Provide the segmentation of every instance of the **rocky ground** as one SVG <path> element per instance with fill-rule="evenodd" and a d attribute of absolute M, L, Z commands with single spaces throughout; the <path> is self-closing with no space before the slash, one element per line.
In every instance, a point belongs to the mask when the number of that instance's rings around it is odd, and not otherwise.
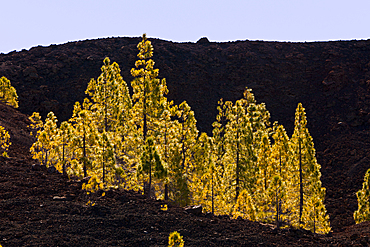
<path fill-rule="evenodd" d="M 366 246 L 370 244 L 370 223 L 365 223 L 344 228 L 341 232 L 331 233 L 325 236 L 314 234 L 308 231 L 292 229 L 277 230 L 273 226 L 239 219 L 233 220 L 226 216 L 215 216 L 204 214 L 194 215 L 166 201 L 148 199 L 138 192 L 113 190 L 106 192 L 105 197 L 99 192 L 93 195 L 88 195 L 81 190 L 81 182 L 70 180 L 57 173 L 52 173 L 40 166 L 33 166 L 34 162 L 28 153 L 28 149 L 32 142 L 32 138 L 26 134 L 29 130 L 26 116 L 7 106 L 0 104 L 0 114 L 1 124 L 12 133 L 12 145 L 10 151 L 10 158 L 0 157 L 0 244 L 5 247 L 34 246 L 167 246 L 170 232 L 177 231 L 182 235 L 186 246 Z M 164 211 L 160 208 L 164 205 L 168 205 L 168 210 Z M 94 205 L 88 204 L 90 200 Z"/>

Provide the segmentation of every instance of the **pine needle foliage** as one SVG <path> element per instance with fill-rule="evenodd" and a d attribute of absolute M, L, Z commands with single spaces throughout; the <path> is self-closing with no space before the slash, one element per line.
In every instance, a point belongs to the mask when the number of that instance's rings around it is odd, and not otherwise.
<path fill-rule="evenodd" d="M 138 166 L 137 173 L 140 178 L 142 176 L 146 177 L 150 177 L 147 179 L 149 193 L 148 191 L 147 196 L 150 197 L 151 195 L 152 186 L 152 182 L 153 178 L 157 179 L 161 179 L 167 176 L 167 170 L 163 165 L 161 158 L 158 153 L 155 146 L 154 141 L 152 137 L 148 137 L 141 157 L 141 161 Z"/>
<path fill-rule="evenodd" d="M 45 123 L 41 123 L 41 119 L 37 113 L 34 113 L 31 117 L 32 124 L 36 129 L 39 128 L 36 132 L 37 141 L 31 146 L 30 150 L 33 159 L 37 159 L 40 163 L 40 164 L 44 165 L 48 167 L 53 166 L 57 162 L 56 159 L 54 149 L 56 145 L 55 140 L 57 133 L 57 119 L 53 112 L 49 112 L 46 119 L 45 118 Z"/>
<path fill-rule="evenodd" d="M 185 242 L 184 241 L 182 236 L 177 231 L 173 231 L 175 232 L 170 233 L 169 238 L 169 242 L 168 247 L 183 247 Z"/>
<path fill-rule="evenodd" d="M 358 201 L 358 208 L 354 213 L 354 219 L 356 223 L 357 224 L 366 221 L 370 221 L 370 169 L 368 169 L 364 177 L 364 181 L 362 185 L 362 189 L 359 190 L 356 194 Z"/>
<path fill-rule="evenodd" d="M 0 101 L 1 101 L 6 104 L 15 107 L 13 108 L 18 108 L 18 96 L 16 92 L 16 90 L 11 84 L 10 80 L 9 80 L 4 76 L 0 78 Z"/>
<path fill-rule="evenodd" d="M 9 157 L 7 152 L 11 144 L 10 140 L 10 136 L 8 132 L 4 127 L 0 126 L 0 148 L 1 156 L 5 157 Z"/>
<path fill-rule="evenodd" d="M 299 103 L 296 110 L 295 121 L 295 127 L 291 142 L 293 153 L 293 186 L 295 186 L 295 192 L 292 196 L 293 200 L 291 203 L 295 205 L 295 218 L 292 222 L 294 227 L 304 228 L 319 233 L 327 233 L 330 231 L 329 216 L 327 215 L 324 203 L 326 189 L 322 187 L 320 178 L 321 178 L 320 166 L 317 162 L 315 155 L 315 150 L 313 144 L 313 140 L 306 126 L 307 122 L 305 111 L 301 103 Z"/>
<path fill-rule="evenodd" d="M 235 219 L 239 217 L 250 220 L 251 221 L 256 221 L 256 209 L 252 198 L 248 191 L 245 189 L 243 189 L 238 198 L 235 205 L 234 210 L 232 214 Z"/>

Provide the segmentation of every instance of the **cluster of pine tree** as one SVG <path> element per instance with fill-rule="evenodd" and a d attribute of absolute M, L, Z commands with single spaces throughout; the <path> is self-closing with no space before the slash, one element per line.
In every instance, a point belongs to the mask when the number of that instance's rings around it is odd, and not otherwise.
<path fill-rule="evenodd" d="M 320 176 L 320 166 L 316 160 L 312 138 L 307 129 L 304 108 L 299 104 L 296 113 L 295 128 L 292 138 L 288 137 L 283 126 L 269 123 L 270 114 L 263 103 L 257 103 L 250 89 L 246 89 L 244 97 L 234 103 L 219 101 L 218 114 L 213 126 L 212 138 L 205 133 L 198 134 L 194 113 L 186 102 L 176 105 L 166 99 L 168 91 L 165 79 L 158 79 L 159 70 L 154 68 L 153 47 L 144 34 L 142 40 L 138 45 L 138 59 L 130 73 L 135 79 L 131 82 L 132 96 L 126 83 L 121 76 L 118 64 L 106 58 L 101 69 L 101 74 L 97 80 L 93 79 L 89 82 L 86 92 L 88 96 L 83 103 L 76 102 L 71 119 L 58 125 L 56 117 L 51 111 L 43 123 L 38 113 L 31 115 L 33 134 L 38 138 L 31 148 L 32 157 L 47 166 L 53 166 L 65 175 L 89 178 L 83 189 L 93 192 L 100 189 L 119 188 L 142 190 L 147 196 L 168 199 L 181 205 L 202 204 L 205 210 L 217 214 L 225 214 L 252 220 L 274 223 L 279 227 L 285 225 L 307 229 L 319 233 L 326 233 L 330 231 L 329 221 L 324 204 L 325 190 L 321 185 Z"/>

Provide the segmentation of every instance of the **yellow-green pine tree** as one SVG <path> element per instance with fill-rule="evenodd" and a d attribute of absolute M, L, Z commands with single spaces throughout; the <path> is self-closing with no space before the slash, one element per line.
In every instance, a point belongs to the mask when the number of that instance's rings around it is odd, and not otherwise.
<path fill-rule="evenodd" d="M 102 140 L 100 140 L 101 150 L 102 159 L 100 159 L 102 168 L 102 180 L 105 184 L 106 173 L 113 170 L 115 164 L 114 155 L 111 155 L 117 141 L 117 145 L 122 144 L 121 140 L 117 138 L 119 129 L 124 128 L 128 121 L 127 115 L 131 106 L 131 100 L 126 82 L 122 78 L 118 64 L 116 63 L 111 64 L 109 58 L 105 58 L 101 69 L 102 73 L 97 80 L 91 79 L 87 87 L 86 92 L 91 98 L 93 103 L 91 108 L 96 126 L 101 134 Z"/>
<path fill-rule="evenodd" d="M 214 149 L 213 144 L 213 139 L 203 132 L 199 137 L 196 145 L 194 149 L 194 160 L 196 166 L 193 173 L 192 172 L 191 181 L 192 181 L 190 185 L 194 203 L 203 205 L 204 210 L 209 212 L 210 211 L 213 215 L 215 212 L 215 205 L 217 196 L 219 191 L 218 183 L 218 176 L 219 176 L 217 168 L 215 165 L 215 158 L 213 152 Z"/>
<path fill-rule="evenodd" d="M 45 121 L 42 125 L 42 129 L 37 134 L 37 141 L 31 146 L 30 150 L 33 159 L 37 159 L 40 163 L 47 166 L 54 166 L 57 161 L 54 150 L 55 144 L 54 140 L 55 140 L 57 133 L 57 119 L 53 112 L 49 112 Z M 33 115 L 35 119 L 36 123 L 39 127 L 41 124 L 38 122 L 42 120 L 37 115 Z"/>
<path fill-rule="evenodd" d="M 370 221 L 370 169 L 368 169 L 364 177 L 364 181 L 362 185 L 362 189 L 359 190 L 356 194 L 358 201 L 358 208 L 354 213 L 354 219 L 356 223 L 357 224 L 366 221 Z"/>
<path fill-rule="evenodd" d="M 275 217 L 275 221 L 278 229 L 283 223 L 288 224 L 292 217 L 292 211 L 294 211 L 294 203 L 290 203 L 290 199 L 296 195 L 293 176 L 292 171 L 293 173 L 291 158 L 292 155 L 289 138 L 283 126 L 275 124 L 274 129 L 272 136 L 273 140 L 273 144 L 271 150 L 270 160 L 275 171 L 274 182 L 275 187 L 270 189 L 273 194 L 270 201 L 273 206 Z M 276 198 L 278 200 L 276 203 Z"/>
<path fill-rule="evenodd" d="M 198 135 L 198 131 L 196 125 L 196 120 L 193 112 L 188 104 L 184 101 L 178 106 L 177 113 L 178 119 L 174 121 L 174 125 L 176 135 L 175 146 L 173 149 L 173 154 L 168 165 L 171 172 L 170 173 L 173 177 L 171 179 L 174 183 L 170 191 L 173 195 L 173 199 L 181 205 L 187 205 L 190 201 L 190 190 L 189 186 L 190 178 L 195 169 L 193 159 L 194 149 Z"/>
<path fill-rule="evenodd" d="M 326 233 L 330 231 L 329 218 L 326 212 L 324 203 L 325 195 L 325 188 L 322 187 L 320 179 L 321 177 L 320 166 L 317 162 L 315 155 L 313 140 L 307 128 L 307 123 L 305 111 L 301 103 L 299 103 L 296 111 L 295 120 L 295 129 L 291 141 L 293 150 L 294 174 L 297 196 L 296 197 L 296 207 L 299 208 L 297 220 L 293 225 L 297 227 L 303 227 L 309 230 L 314 231 L 321 228 L 320 233 Z M 311 222 L 315 222 L 314 227 Z M 307 202 L 312 202 L 311 204 Z"/>
<path fill-rule="evenodd" d="M 132 99 L 133 105 L 131 113 L 132 115 L 132 120 L 131 122 L 132 126 L 138 126 L 134 133 L 135 138 L 133 138 L 131 144 L 135 147 L 136 153 L 136 161 L 132 161 L 138 163 L 139 162 L 147 137 L 154 137 L 154 141 L 157 146 L 160 141 L 155 138 L 156 137 L 155 132 L 159 131 L 159 123 L 163 113 L 166 108 L 166 101 L 165 96 L 168 92 L 165 79 L 158 79 L 159 70 L 154 68 L 155 63 L 152 59 L 154 49 L 150 41 L 147 39 L 145 34 L 143 34 L 141 42 L 137 46 L 139 52 L 137 56 L 139 58 L 135 63 L 135 68 L 131 68 L 131 74 L 134 78 L 131 83 L 133 91 Z"/>
<path fill-rule="evenodd" d="M 168 247 L 184 247 L 184 241 L 182 236 L 177 231 L 173 231 L 175 232 L 170 233 L 169 238 L 169 242 Z"/>
<path fill-rule="evenodd" d="M 244 99 L 236 101 L 235 105 L 228 108 L 226 114 L 228 121 L 225 130 L 225 135 L 227 146 L 227 164 L 225 176 L 229 179 L 228 183 L 231 188 L 226 190 L 225 194 L 234 195 L 229 197 L 229 201 L 233 197 L 234 202 L 236 202 L 242 189 L 246 189 L 250 195 L 254 190 L 256 179 L 256 166 L 255 168 L 256 157 L 253 148 L 253 135 L 251 123 L 248 120 L 244 105 Z"/>
<path fill-rule="evenodd" d="M 9 147 L 11 144 L 10 140 L 10 136 L 8 132 L 4 127 L 0 126 L 0 148 L 2 153 L 1 156 L 5 157 L 9 157 L 7 152 Z"/>
<path fill-rule="evenodd" d="M 225 171 L 227 160 L 227 142 L 225 132 L 227 121 L 227 113 L 232 106 L 232 102 L 228 101 L 224 103 L 222 99 L 217 103 L 219 104 L 217 108 L 218 114 L 216 117 L 216 121 L 212 124 L 213 128 L 212 134 L 212 141 L 213 145 L 212 156 L 214 160 L 214 168 L 216 172 L 215 181 L 217 189 L 215 194 L 217 202 L 215 209 L 215 214 L 225 214 L 229 213 L 228 199 L 224 196 L 227 196 L 226 192 L 229 190 L 228 181 L 225 175 Z"/>
<path fill-rule="evenodd" d="M 176 134 L 177 136 L 177 130 L 178 124 L 171 118 L 175 118 L 177 115 L 178 106 L 174 106 L 172 101 L 164 104 L 165 107 L 162 113 L 158 123 L 158 127 L 154 135 L 156 140 L 158 151 L 160 155 L 164 166 L 168 168 L 172 160 L 175 153 L 174 151 L 176 147 L 177 143 Z M 167 176 L 164 181 L 164 190 L 162 194 L 164 195 L 164 199 L 167 200 L 169 199 L 169 185 L 174 182 L 170 179 L 174 177 L 172 171 L 168 169 Z M 161 191 L 161 188 L 157 188 L 157 190 Z"/>
<path fill-rule="evenodd" d="M 269 136 L 265 131 L 261 138 L 261 142 L 259 145 L 259 151 L 257 155 L 257 165 L 259 169 L 257 175 L 256 190 L 253 195 L 255 203 L 256 203 L 257 219 L 261 221 L 270 222 L 272 221 L 272 217 L 271 213 L 272 211 L 270 207 L 271 203 L 270 198 L 268 194 L 272 179 L 275 174 L 275 170 L 274 169 L 273 164 L 270 158 L 271 156 L 271 146 Z"/>
<path fill-rule="evenodd" d="M 256 221 L 256 211 L 252 197 L 249 193 L 247 189 L 243 189 L 238 197 L 233 210 L 232 215 L 234 219 L 240 217 L 244 219 L 247 219 L 251 221 Z"/>
<path fill-rule="evenodd" d="M 161 179 L 167 176 L 167 170 L 163 165 L 161 158 L 156 149 L 156 147 L 154 141 L 152 137 L 148 137 L 141 157 L 141 161 L 139 164 L 137 171 L 138 176 L 150 177 L 147 179 L 143 178 L 148 181 L 148 191 L 147 196 L 151 198 L 152 184 L 152 180 L 153 178 L 157 179 Z"/>
<path fill-rule="evenodd" d="M 57 162 L 55 166 L 57 170 L 63 174 L 65 177 L 67 174 L 67 163 L 70 163 L 72 156 L 70 145 L 73 135 L 73 131 L 72 127 L 70 123 L 66 121 L 63 121 L 60 126 L 57 130 L 57 133 L 55 138 L 55 142 L 54 149 L 58 156 Z"/>
<path fill-rule="evenodd" d="M 16 90 L 11 84 L 10 80 L 9 80 L 4 76 L 0 78 L 0 101 L 9 105 L 13 106 L 14 108 L 18 108 L 18 96 L 16 92 Z"/>
<path fill-rule="evenodd" d="M 162 105 L 164 102 L 163 98 L 168 92 L 165 79 L 158 79 L 159 71 L 158 69 L 154 69 L 154 62 L 151 58 L 153 55 L 154 48 L 149 40 L 148 41 L 145 34 L 144 34 L 141 41 L 137 46 L 139 51 L 138 56 L 139 60 L 136 61 L 135 68 L 131 68 L 131 75 L 136 78 L 131 83 L 133 90 L 132 101 L 133 99 L 133 109 L 136 125 L 139 126 L 141 145 L 145 142 L 147 136 L 152 134 L 150 132 L 154 131 L 156 127 L 155 125 L 163 110 L 164 106 Z"/>
<path fill-rule="evenodd" d="M 71 143 L 71 148 L 73 149 L 74 157 L 71 162 L 72 171 L 73 175 L 80 177 L 88 177 L 88 169 L 90 169 L 90 173 L 94 173 L 93 169 L 93 163 L 97 149 L 97 139 L 99 134 L 93 118 L 92 113 L 90 110 L 91 104 L 88 99 L 85 99 L 82 108 L 79 102 L 75 102 L 72 118 L 69 120 L 72 125 L 73 129 L 73 137 Z"/>

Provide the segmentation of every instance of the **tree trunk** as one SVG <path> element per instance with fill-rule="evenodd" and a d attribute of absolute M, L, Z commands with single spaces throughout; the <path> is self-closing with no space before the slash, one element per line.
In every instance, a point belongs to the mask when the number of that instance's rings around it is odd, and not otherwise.
<path fill-rule="evenodd" d="M 66 176 L 66 172 L 65 157 L 65 144 L 61 145 L 63 146 L 62 151 L 62 165 L 63 167 L 62 166 L 63 172 L 63 176 Z"/>
<path fill-rule="evenodd" d="M 211 193 L 212 191 L 212 197 L 211 195 L 212 199 L 212 215 L 214 215 L 214 180 L 213 171 L 212 174 L 212 189 Z"/>
<path fill-rule="evenodd" d="M 105 178 L 106 172 L 105 165 L 106 161 L 105 150 L 105 145 L 103 148 L 103 172 L 102 183 L 105 184 Z"/>
<path fill-rule="evenodd" d="M 280 223 L 279 216 L 280 218 L 279 212 L 280 214 L 279 195 L 279 188 L 277 188 L 276 191 L 276 228 L 279 229 L 280 227 Z"/>
<path fill-rule="evenodd" d="M 87 161 L 86 158 L 87 160 L 86 155 L 87 157 L 86 152 L 86 137 L 84 132 L 83 139 L 83 164 L 84 178 L 87 177 L 87 170 L 86 163 Z"/>
<path fill-rule="evenodd" d="M 149 199 L 151 196 L 151 190 L 152 176 L 152 166 L 150 163 L 149 170 L 149 180 L 148 191 L 148 195 L 147 195 Z"/>
<path fill-rule="evenodd" d="M 164 195 L 165 193 L 164 199 L 167 200 L 169 199 L 168 194 L 168 185 L 166 182 L 165 187 L 165 191 Z"/>
<path fill-rule="evenodd" d="M 240 146 L 239 139 L 239 132 L 237 129 L 237 138 L 236 136 L 237 141 L 237 145 L 236 162 L 236 194 L 235 201 L 237 201 L 239 194 L 239 189 L 240 191 L 239 185 L 240 181 L 239 174 L 239 150 Z"/>
<path fill-rule="evenodd" d="M 299 228 L 301 228 L 302 221 L 303 203 L 303 179 L 302 162 L 301 141 L 299 138 L 299 170 L 300 188 L 300 195 L 299 212 Z"/>

